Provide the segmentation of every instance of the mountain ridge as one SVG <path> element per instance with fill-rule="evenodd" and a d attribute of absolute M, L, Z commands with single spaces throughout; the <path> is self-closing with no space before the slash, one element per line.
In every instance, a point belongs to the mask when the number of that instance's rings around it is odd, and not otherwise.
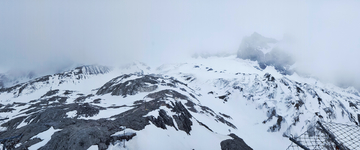
<path fill-rule="evenodd" d="M 353 88 L 344 89 L 331 85 L 324 84 L 315 79 L 302 77 L 295 75 L 282 75 L 272 66 L 259 70 L 257 62 L 239 59 L 234 56 L 226 57 L 210 57 L 206 59 L 199 58 L 190 60 L 185 63 L 164 65 L 156 69 L 152 70 L 144 64 L 135 63 L 126 67 L 108 69 L 112 67 L 78 68 L 70 71 L 42 77 L 8 88 L 0 90 L 1 105 L 0 110 L 2 119 L 0 137 L 10 136 L 16 133 L 27 133 L 20 140 L 16 149 L 31 148 L 44 138 L 35 139 L 35 135 L 54 129 L 53 137 L 43 144 L 41 149 L 55 148 L 80 149 L 86 149 L 95 145 L 100 149 L 122 149 L 123 145 L 121 141 L 128 140 L 128 149 L 175 148 L 186 148 L 205 149 L 201 141 L 195 139 L 200 135 L 209 135 L 201 138 L 205 141 L 218 141 L 208 145 L 210 149 L 230 148 L 235 143 L 239 146 L 246 144 L 255 149 L 261 149 L 266 147 L 272 149 L 281 149 L 290 144 L 286 137 L 299 135 L 312 126 L 317 120 L 332 121 L 357 125 L 360 121 L 360 114 L 358 110 L 360 103 L 358 92 Z M 161 144 L 157 140 L 139 147 L 140 142 L 146 137 L 154 137 L 162 139 L 173 144 Z M 260 137 L 272 142 L 261 145 L 256 144 L 256 139 Z M 121 136 L 111 136 L 116 133 L 130 131 L 126 134 L 133 137 Z M 81 139 L 86 137 L 91 137 L 87 143 Z M 80 128 L 85 128 L 82 132 L 74 131 Z M 62 137 L 60 144 L 55 143 Z M 74 138 L 64 138 L 70 135 Z M 74 144 L 67 143 L 75 140 Z M 164 136 L 155 137 L 156 134 Z M 168 136 L 174 137 L 167 140 Z M 145 133 L 154 133 L 150 135 Z M 274 145 L 269 143 L 278 143 Z"/>

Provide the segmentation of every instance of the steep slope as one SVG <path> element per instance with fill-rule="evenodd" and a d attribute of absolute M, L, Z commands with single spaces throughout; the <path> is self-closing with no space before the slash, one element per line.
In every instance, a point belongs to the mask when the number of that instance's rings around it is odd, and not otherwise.
<path fill-rule="evenodd" d="M 282 75 L 273 67 L 268 67 L 262 71 L 258 70 L 258 64 L 252 61 L 235 59 L 234 57 L 218 58 L 213 58 L 192 60 L 185 64 L 169 65 L 158 68 L 165 74 L 179 78 L 202 95 L 203 103 L 216 111 L 228 114 L 233 119 L 233 123 L 240 128 L 245 126 L 246 130 L 236 130 L 233 132 L 246 140 L 249 145 L 254 145 L 253 148 L 258 149 L 285 149 L 289 142 L 283 139 L 290 136 L 296 136 L 313 127 L 317 120 L 323 120 L 329 122 L 339 122 L 348 124 L 359 125 L 360 121 L 360 114 L 359 110 L 360 98 L 358 92 L 354 88 L 342 89 L 333 85 L 328 84 L 324 84 L 317 80 L 310 78 L 304 78 L 297 75 Z M 266 140 L 270 143 L 263 143 L 263 146 L 256 145 L 259 138 L 264 139 L 267 134 L 263 132 L 273 133 L 279 137 L 272 139 L 270 135 Z M 278 148 L 274 147 L 273 143 L 279 143 Z"/>
<path fill-rule="evenodd" d="M 127 149 L 150 149 L 157 148 L 182 149 L 186 148 L 193 149 L 208 149 L 233 148 L 239 146 L 250 149 L 243 140 L 234 134 L 220 134 L 216 132 L 218 128 L 227 128 L 236 129 L 236 127 L 226 115 L 215 112 L 210 108 L 201 104 L 197 97 L 199 96 L 196 92 L 185 84 L 171 77 L 165 77 L 161 75 L 149 74 L 144 75 L 142 71 L 131 74 L 124 74 L 114 78 L 93 90 L 87 90 L 81 89 L 83 84 L 87 85 L 86 80 L 93 82 L 98 78 L 89 75 L 99 75 L 106 76 L 105 72 L 83 67 L 67 72 L 37 79 L 28 82 L 2 91 L 1 95 L 13 95 L 0 109 L 3 119 L 1 137 L 7 137 L 18 134 L 23 135 L 19 140 L 17 145 L 8 145 L 18 149 L 86 149 L 95 145 L 100 149 L 111 149 L 123 147 L 121 140 L 128 140 Z M 36 88 L 29 89 L 25 88 L 24 92 L 19 92 L 20 88 L 26 85 L 37 85 Z M 211 142 L 204 145 L 196 142 L 200 137 L 205 142 Z M 145 139 L 153 139 L 151 143 L 141 144 Z M 69 90 L 74 85 L 82 90 Z M 60 80 L 56 82 L 50 82 L 55 78 Z M 32 97 L 38 97 L 35 99 L 23 100 Z M 47 134 L 53 135 L 46 137 L 42 137 Z"/>
<path fill-rule="evenodd" d="M 3 88 L 28 81 L 36 77 L 37 76 L 36 73 L 32 72 L 26 72 L 14 71 L 10 71 L 12 72 L 0 73 L 0 88 Z"/>
<path fill-rule="evenodd" d="M 301 77 L 296 74 L 290 75 L 282 75 L 271 65 L 262 70 L 256 61 L 238 59 L 235 55 L 227 57 L 215 57 L 192 59 L 180 64 L 165 64 L 154 70 L 142 63 L 136 63 L 112 69 L 102 66 L 84 66 L 67 72 L 46 76 L 7 88 L 0 89 L 1 138 L 22 134 L 18 141 L 8 146 L 13 146 L 17 149 L 130 149 L 272 149 L 285 149 L 290 143 L 287 137 L 292 136 L 297 136 L 313 126 L 317 120 L 330 121 L 358 125 L 360 120 L 360 99 L 359 92 L 352 88 L 344 89 L 331 85 L 322 83 L 314 79 Z"/>

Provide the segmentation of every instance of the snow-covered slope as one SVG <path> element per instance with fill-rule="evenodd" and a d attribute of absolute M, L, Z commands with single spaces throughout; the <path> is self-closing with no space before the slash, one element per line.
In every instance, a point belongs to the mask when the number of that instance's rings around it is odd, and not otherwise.
<path fill-rule="evenodd" d="M 23 135 L 16 143 L 12 144 L 16 149 L 113 149 L 241 149 L 285 149 L 290 143 L 287 137 L 291 135 L 296 136 L 310 128 L 318 120 L 331 121 L 352 124 L 359 124 L 359 113 L 360 101 L 359 92 L 352 88 L 344 89 L 309 78 L 304 78 L 294 74 L 290 76 L 278 73 L 272 66 L 267 66 L 264 70 L 260 69 L 257 62 L 239 59 L 235 56 L 192 59 L 180 64 L 165 64 L 153 70 L 144 63 L 135 63 L 119 67 L 108 67 L 95 65 L 79 67 L 74 70 L 38 78 L 7 88 L 0 89 L 0 108 L 1 126 L 0 139 L 21 134 Z"/>
<path fill-rule="evenodd" d="M 3 88 L 28 81 L 36 77 L 37 75 L 33 72 L 27 72 L 13 71 L 9 71 L 11 72 L 1 73 L 0 74 L 0 88 Z"/>

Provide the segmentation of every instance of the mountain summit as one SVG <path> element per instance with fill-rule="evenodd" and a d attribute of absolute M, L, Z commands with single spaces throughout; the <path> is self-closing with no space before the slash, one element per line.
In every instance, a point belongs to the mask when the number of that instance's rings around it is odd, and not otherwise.
<path fill-rule="evenodd" d="M 238 55 L 233 55 L 222 57 L 193 58 L 184 63 L 172 64 L 165 64 L 153 70 L 144 63 L 137 62 L 119 67 L 111 67 L 96 65 L 88 65 L 77 67 L 67 71 L 35 78 L 28 81 L 0 88 L 0 138 L 18 137 L 5 145 L 9 149 L 55 149 L 98 150 L 143 149 L 207 149 L 242 149 L 246 150 L 257 149 L 284 149 L 290 145 L 289 137 L 296 137 L 307 131 L 309 135 L 315 127 L 317 121 L 334 122 L 352 125 L 360 125 L 360 94 L 355 88 L 344 89 L 330 84 L 326 84 L 314 78 L 302 77 L 295 73 L 288 74 L 281 71 L 292 63 L 273 44 L 278 41 L 255 34 L 244 39 L 240 47 Z M 271 48 L 267 53 L 263 50 L 267 48 Z"/>
<path fill-rule="evenodd" d="M 237 57 L 243 59 L 247 59 L 258 62 L 261 69 L 265 69 L 268 66 L 274 66 L 276 70 L 277 70 L 282 74 L 286 75 L 287 74 L 292 74 L 292 70 L 289 70 L 290 66 L 294 64 L 295 63 L 292 57 L 277 45 L 278 41 L 272 38 L 268 38 L 261 35 L 255 32 L 250 36 L 246 37 L 244 37 L 240 45 L 237 55 Z"/>

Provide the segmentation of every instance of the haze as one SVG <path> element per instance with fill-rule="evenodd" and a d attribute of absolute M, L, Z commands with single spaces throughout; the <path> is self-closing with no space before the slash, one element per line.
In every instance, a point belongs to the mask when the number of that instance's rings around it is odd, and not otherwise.
<path fill-rule="evenodd" d="M 118 65 L 135 61 L 143 61 L 150 64 L 160 65 L 164 63 L 181 61 L 197 52 L 207 52 L 211 53 L 222 52 L 236 53 L 243 37 L 257 32 L 266 37 L 270 37 L 280 40 L 288 40 L 291 44 L 287 50 L 295 56 L 297 68 L 301 72 L 319 77 L 323 80 L 347 86 L 352 85 L 360 89 L 360 82 L 357 78 L 360 74 L 359 64 L 360 30 L 360 3 L 355 1 L 301 1 L 294 2 L 280 1 L 151 1 L 44 1 L 0 1 L 0 73 L 13 69 L 28 69 L 53 70 L 76 63 L 83 64 L 93 64 Z"/>

